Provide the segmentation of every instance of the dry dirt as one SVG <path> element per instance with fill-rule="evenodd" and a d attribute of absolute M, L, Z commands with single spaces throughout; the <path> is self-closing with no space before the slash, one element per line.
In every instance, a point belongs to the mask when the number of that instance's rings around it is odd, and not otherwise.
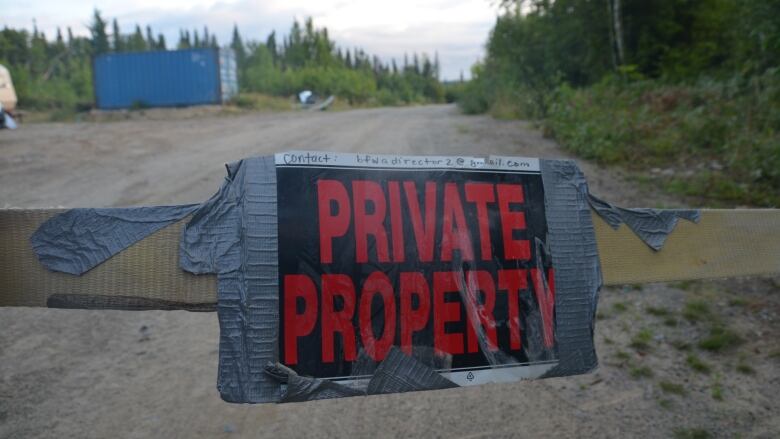
<path fill-rule="evenodd" d="M 603 290 L 595 336 L 601 364 L 596 372 L 583 376 L 448 390 L 281 405 L 236 405 L 220 401 L 216 388 L 218 324 L 215 313 L 90 311 L 0 308 L 0 437 L 411 437 L 736 437 L 777 437 L 780 431 L 780 303 L 777 278 L 637 286 Z M 0 207 L 111 206 L 190 203 L 204 200 L 216 191 L 224 176 L 224 162 L 289 149 L 307 149 L 427 154 L 496 154 L 553 157 L 566 156 L 554 142 L 543 138 L 527 124 L 460 115 L 451 105 L 338 112 L 224 115 L 183 110 L 118 122 L 28 124 L 13 132 L 0 131 Z M 581 162 L 594 193 L 626 206 L 667 206 L 681 203 L 626 180 L 619 172 Z M 742 340 L 715 353 L 697 346 L 713 327 L 726 327 Z M 705 363 L 696 372 L 689 357 Z"/>

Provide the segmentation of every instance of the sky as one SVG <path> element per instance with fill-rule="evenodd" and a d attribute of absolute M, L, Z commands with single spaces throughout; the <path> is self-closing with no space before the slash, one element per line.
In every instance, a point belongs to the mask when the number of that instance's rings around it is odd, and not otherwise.
<path fill-rule="evenodd" d="M 278 34 L 287 34 L 294 18 L 312 17 L 316 26 L 326 26 L 332 37 L 340 47 L 359 47 L 388 61 L 395 57 L 400 63 L 405 53 L 425 52 L 439 55 L 442 79 L 449 80 L 459 79 L 461 72 L 468 78 L 471 65 L 483 56 L 485 43 L 498 11 L 497 0 L 386 0 L 382 1 L 352 0 L 108 0 L 93 4 L 77 0 L 0 0 L 0 25 L 31 29 L 34 18 L 39 28 L 52 40 L 58 26 L 65 30 L 69 25 L 76 35 L 88 35 L 87 26 L 94 8 L 98 8 L 105 19 L 117 19 L 122 33 L 131 33 L 137 24 L 151 25 L 155 34 L 164 33 L 169 46 L 176 43 L 180 28 L 199 29 L 200 34 L 205 25 L 224 44 L 229 42 L 233 26 L 237 24 L 244 40 L 263 40 L 274 29 Z"/>

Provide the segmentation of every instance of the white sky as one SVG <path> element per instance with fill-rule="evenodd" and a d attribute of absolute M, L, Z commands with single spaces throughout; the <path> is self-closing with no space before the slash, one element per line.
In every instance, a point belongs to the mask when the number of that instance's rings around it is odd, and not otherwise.
<path fill-rule="evenodd" d="M 441 61 L 443 79 L 457 79 L 462 71 L 468 78 L 470 66 L 483 55 L 485 43 L 498 11 L 495 0 L 385 0 L 379 1 L 337 0 L 109 0 L 93 3 L 75 0 L 0 0 L 0 25 L 31 29 L 33 20 L 37 20 L 38 28 L 46 33 L 48 39 L 53 39 L 58 25 L 64 30 L 70 25 L 76 35 L 86 35 L 93 8 L 97 7 L 106 19 L 117 18 L 123 34 L 131 32 L 136 24 L 151 25 L 155 34 L 161 32 L 165 34 L 169 47 L 177 41 L 179 28 L 199 29 L 199 34 L 207 24 L 210 32 L 216 34 L 221 44 L 229 42 L 233 24 L 237 23 L 244 39 L 264 40 L 273 29 L 278 35 L 287 33 L 294 18 L 302 19 L 311 15 L 316 26 L 327 26 L 331 36 L 341 47 L 359 47 L 386 60 L 394 57 L 400 62 L 405 52 L 427 52 L 432 56 L 437 50 Z"/>

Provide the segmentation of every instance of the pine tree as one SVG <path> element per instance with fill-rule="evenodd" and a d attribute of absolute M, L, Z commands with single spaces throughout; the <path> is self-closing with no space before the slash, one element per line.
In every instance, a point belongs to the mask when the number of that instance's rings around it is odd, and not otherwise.
<path fill-rule="evenodd" d="M 140 25 L 136 24 L 135 28 L 135 32 L 133 34 L 130 38 L 129 45 L 129 49 L 132 51 L 142 51 L 146 50 L 146 41 L 142 31 Z"/>
<path fill-rule="evenodd" d="M 244 68 L 246 56 L 246 50 L 238 29 L 237 24 L 234 24 L 234 27 L 232 35 L 232 40 L 230 46 L 233 50 L 236 56 L 237 65 L 240 70 Z"/>
<path fill-rule="evenodd" d="M 156 46 L 157 50 L 167 50 L 167 47 L 165 38 L 163 34 L 159 32 Z"/>
<path fill-rule="evenodd" d="M 56 47 L 58 53 L 64 50 L 65 46 L 63 36 L 60 27 L 57 27 L 56 38 L 56 43 L 55 47 Z"/>
<path fill-rule="evenodd" d="M 122 39 L 118 23 L 116 17 L 112 23 L 112 28 L 113 50 L 116 52 L 121 52 L 123 49 Z"/>
<path fill-rule="evenodd" d="M 92 54 L 99 55 L 109 51 L 109 44 L 106 29 L 106 23 L 101 16 L 99 10 L 95 9 L 93 15 L 93 20 L 89 27 L 91 35 Z"/>
<path fill-rule="evenodd" d="M 150 25 L 146 25 L 146 45 L 148 49 L 148 50 L 152 50 L 156 49 L 156 40 L 154 36 Z"/>
<path fill-rule="evenodd" d="M 278 55 L 276 41 L 276 36 L 275 31 L 272 31 L 268 36 L 266 42 L 266 46 L 271 54 L 272 54 L 273 58 L 276 59 Z"/>
<path fill-rule="evenodd" d="M 198 48 L 202 46 L 201 45 L 198 32 L 196 28 L 193 32 L 194 36 L 194 47 Z"/>

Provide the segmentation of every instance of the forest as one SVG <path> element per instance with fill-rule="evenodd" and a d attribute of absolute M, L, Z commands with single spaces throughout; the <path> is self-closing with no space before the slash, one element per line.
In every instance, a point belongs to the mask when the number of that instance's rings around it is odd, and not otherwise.
<path fill-rule="evenodd" d="M 334 94 L 352 104 L 391 105 L 414 103 L 439 102 L 444 99 L 444 89 L 439 80 L 439 57 L 414 53 L 404 57 L 400 65 L 396 60 L 383 60 L 360 49 L 339 47 L 329 36 L 327 28 L 317 28 L 310 18 L 301 23 L 294 21 L 287 36 L 282 36 L 272 32 L 263 41 L 243 36 L 235 25 L 229 46 L 235 51 L 241 92 L 288 96 L 307 88 L 321 94 Z M 65 113 L 90 109 L 93 104 L 91 69 L 91 57 L 112 52 L 182 49 L 221 46 L 214 34 L 205 27 L 201 30 L 181 29 L 178 41 L 169 44 L 162 33 L 155 34 L 150 26 L 136 25 L 131 32 L 123 32 L 116 19 L 110 21 L 95 10 L 89 23 L 89 36 L 76 36 L 72 29 L 59 30 L 52 40 L 35 27 L 31 30 L 5 28 L 0 31 L 0 63 L 9 68 L 18 95 L 20 108 Z"/>
<path fill-rule="evenodd" d="M 459 89 L 458 102 L 465 113 L 489 113 L 497 117 L 531 119 L 565 148 L 585 158 L 628 167 L 636 179 L 691 198 L 692 202 L 698 204 L 780 206 L 780 0 L 512 0 L 501 2 L 502 12 L 488 38 L 484 60 L 472 67 L 472 80 Z"/>

